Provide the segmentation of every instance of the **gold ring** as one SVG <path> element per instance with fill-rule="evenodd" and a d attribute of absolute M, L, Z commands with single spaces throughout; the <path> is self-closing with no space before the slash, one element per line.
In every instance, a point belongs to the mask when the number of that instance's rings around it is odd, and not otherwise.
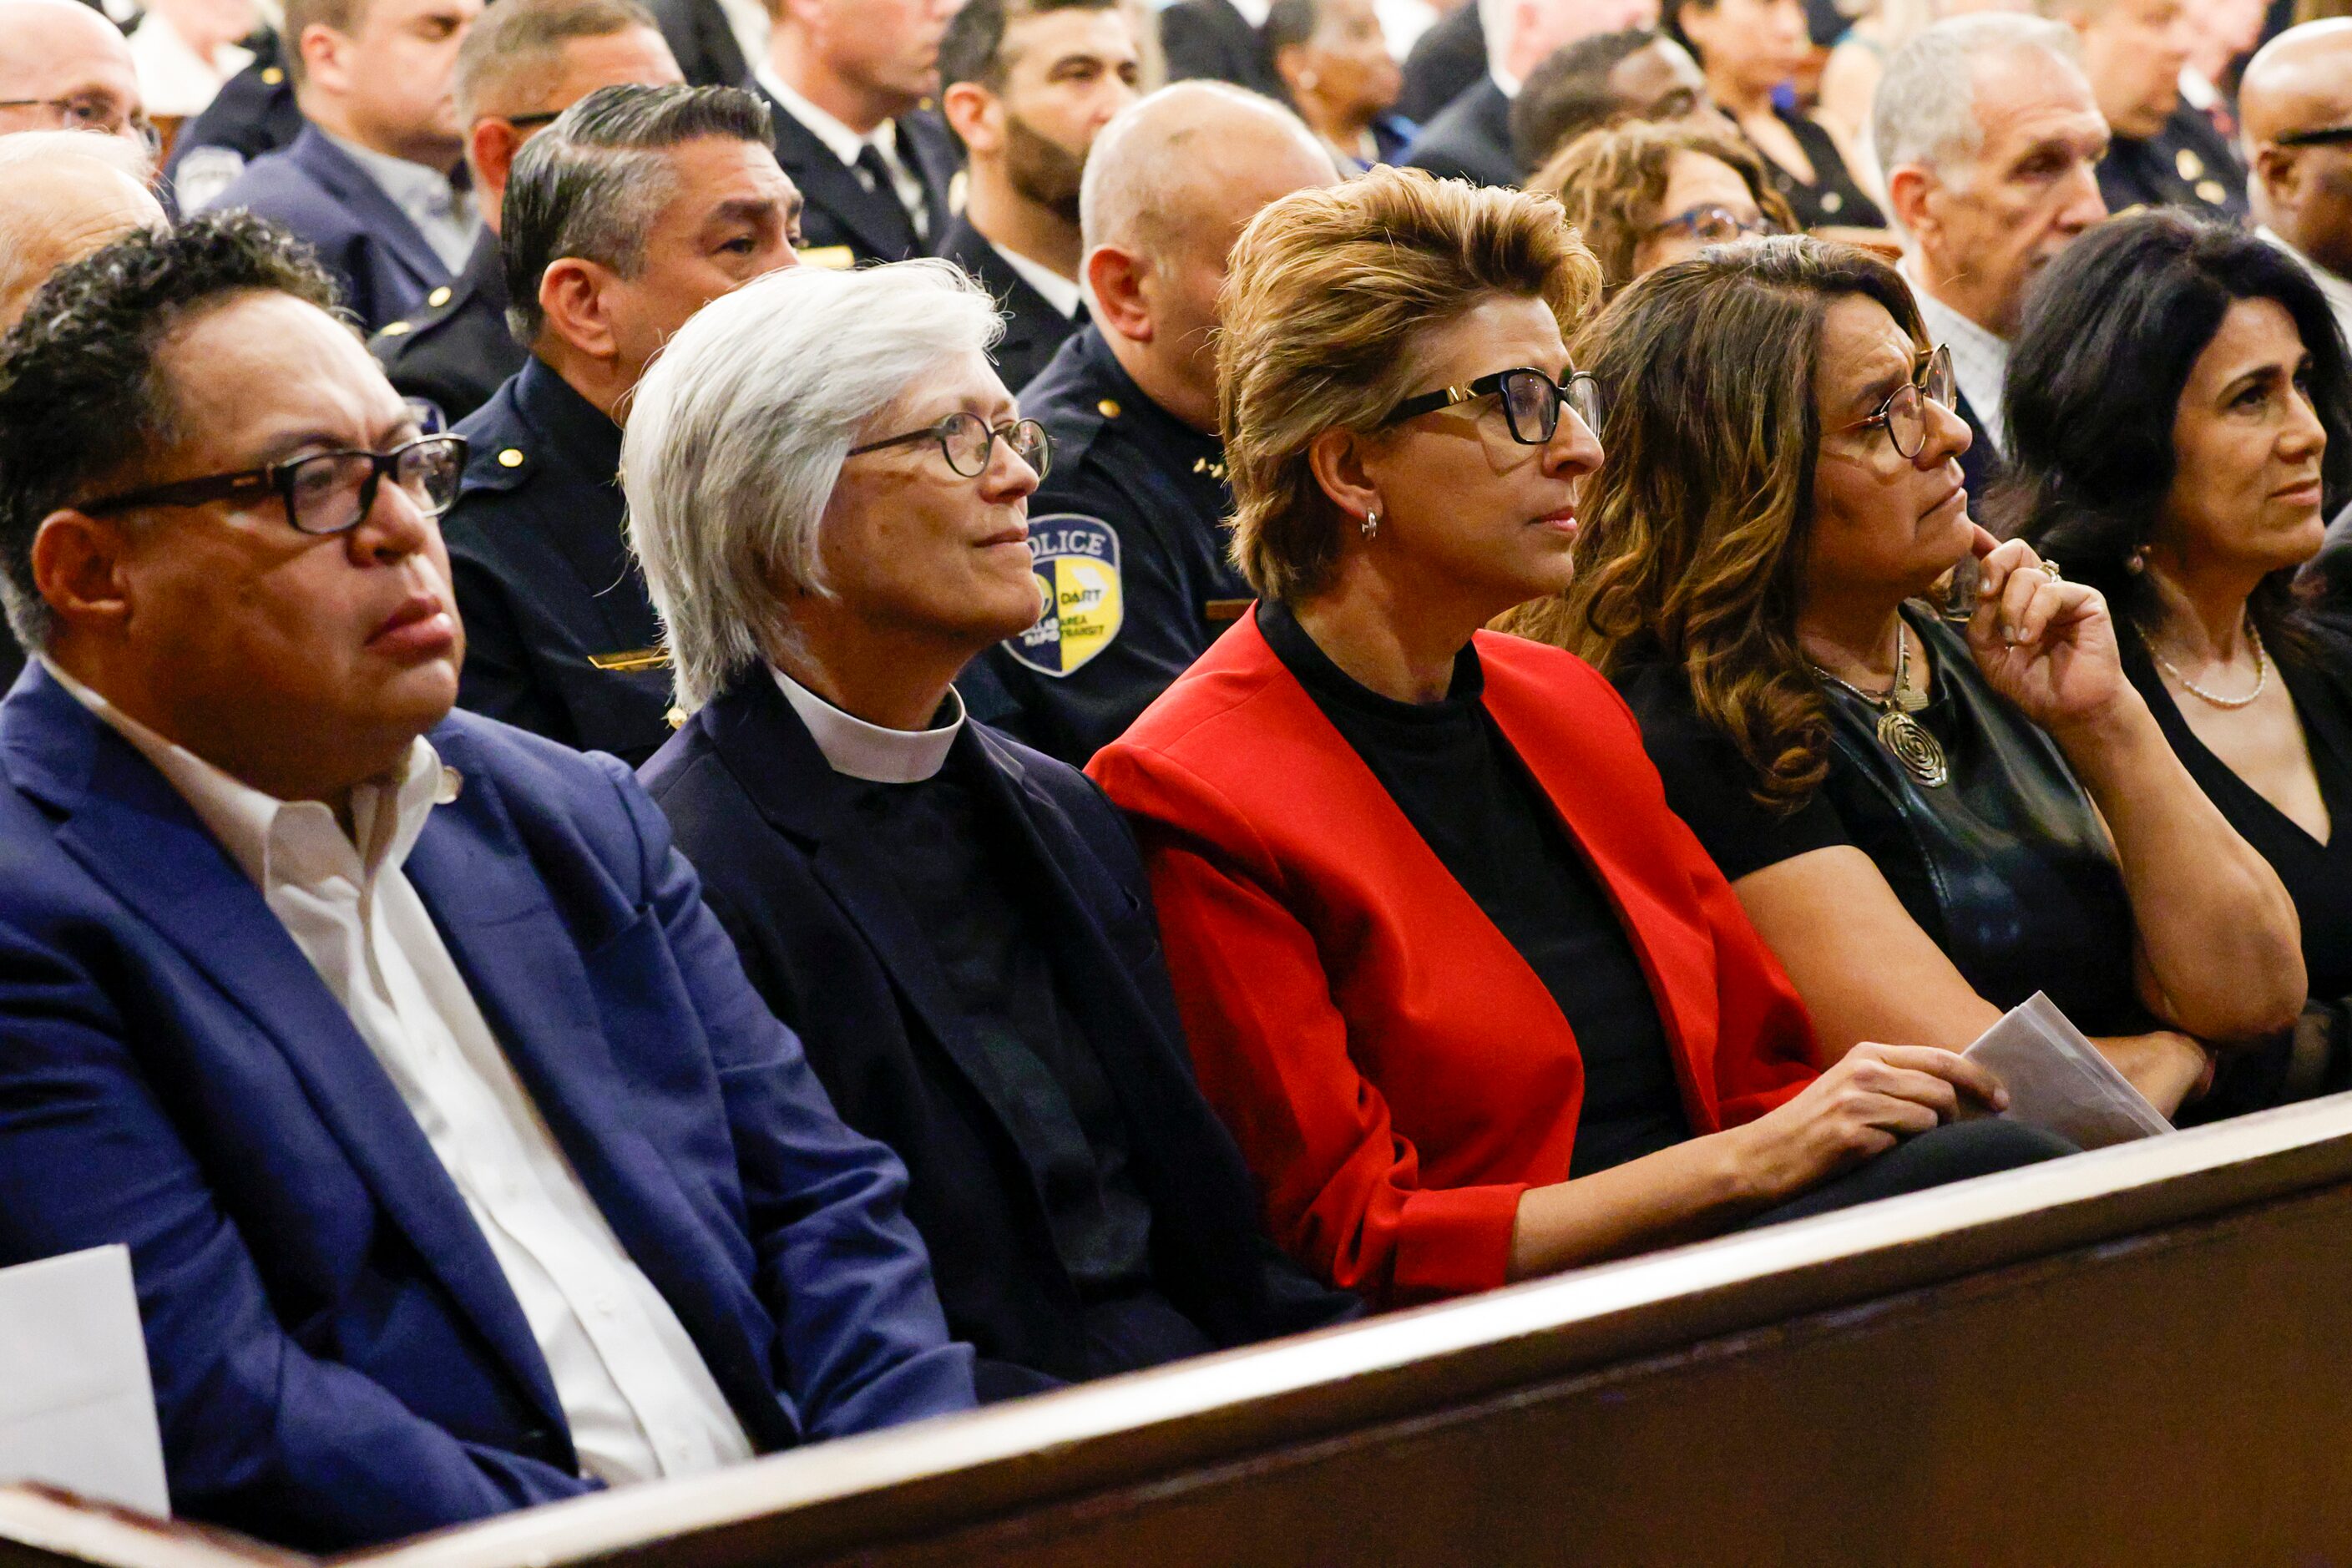
<path fill-rule="evenodd" d="M 2061 582 L 2064 581 L 2060 566 L 2054 560 L 2043 559 L 2038 563 L 2041 570 L 2053 582 Z"/>

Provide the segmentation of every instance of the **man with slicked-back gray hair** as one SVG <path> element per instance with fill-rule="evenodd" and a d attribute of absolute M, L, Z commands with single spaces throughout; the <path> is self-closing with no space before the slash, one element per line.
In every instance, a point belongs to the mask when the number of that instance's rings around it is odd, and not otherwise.
<path fill-rule="evenodd" d="M 741 89 L 668 87 L 604 88 L 580 100 L 521 150 L 507 184 L 501 227 L 510 326 L 531 357 L 482 409 L 457 426 L 472 444 L 463 489 L 446 528 L 458 602 L 470 638 L 459 703 L 572 746 L 642 762 L 669 735 L 670 669 L 654 611 L 624 542 L 619 468 L 622 421 L 636 382 L 665 341 L 704 304 L 767 271 L 793 265 L 802 198 L 773 156 L 767 107 Z"/>
<path fill-rule="evenodd" d="M 1195 1084 L 1137 851 L 1118 815 L 1080 773 L 994 731 L 966 709 L 958 677 L 975 655 L 1038 619 L 1028 501 L 1053 457 L 1044 428 L 1024 418 L 986 357 L 999 327 L 992 298 L 944 261 L 922 260 L 845 273 L 809 268 L 764 279 L 712 305 L 681 331 L 643 381 L 624 444 L 631 535 L 672 639 L 680 703 L 696 713 L 642 772 L 763 998 L 797 1034 L 845 1121 L 900 1153 L 911 1173 L 906 1210 L 929 1247 L 951 1334 L 974 1345 L 983 1400 L 1125 1372 L 1328 1323 L 1356 1310 L 1353 1299 L 1314 1283 L 1264 1237 L 1240 1153 Z M 1104 589 L 1100 573 L 1070 576 L 1074 596 Z"/>
<path fill-rule="evenodd" d="M 1960 416 L 1970 426 L 1973 443 L 1960 459 L 1972 502 L 1980 502 L 1999 469 L 2003 447 L 2001 389 L 2009 352 L 2032 279 L 2080 234 L 2107 216 L 2095 173 L 2108 144 L 2108 129 L 2080 67 L 2073 31 L 2053 21 L 1989 12 L 1953 18 L 1931 27 L 1894 54 L 1874 98 L 1874 145 L 1887 183 L 1890 216 L 1905 243 L 1904 271 L 1934 341 L 1951 349 Z"/>

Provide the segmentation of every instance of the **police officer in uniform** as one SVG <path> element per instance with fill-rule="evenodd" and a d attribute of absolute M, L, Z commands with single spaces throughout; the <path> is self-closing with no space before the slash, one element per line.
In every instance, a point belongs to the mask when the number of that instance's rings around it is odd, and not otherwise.
<path fill-rule="evenodd" d="M 2248 215 L 2244 172 L 2235 152 L 2205 113 L 2181 100 L 2155 135 L 2142 141 L 2116 136 L 2097 172 L 2101 191 L 2111 212 L 2120 213 L 2137 206 L 2172 206 L 2209 220 L 2242 224 Z"/>
<path fill-rule="evenodd" d="M 389 322 L 370 341 L 369 347 L 398 391 L 432 403 L 450 424 L 465 419 L 481 406 L 505 380 L 521 369 L 528 356 L 511 335 L 505 319 L 507 294 L 498 234 L 487 226 L 476 242 L 463 271 L 450 283 L 435 287 L 427 295 L 424 313 Z"/>
<path fill-rule="evenodd" d="M 994 649 L 988 661 L 1020 709 L 1007 725 L 1042 750 L 1078 765 L 1117 735 L 1248 605 L 1251 592 L 1227 556 L 1225 522 L 1233 510 L 1219 439 L 1176 418 L 1145 395 L 1114 355 L 1100 329 L 1090 325 L 1067 343 L 1021 396 L 1022 412 L 1042 422 L 1054 438 L 1055 464 L 1030 506 L 1030 544 L 1048 610 L 1036 626 Z"/>
<path fill-rule="evenodd" d="M 462 705 L 575 747 L 608 751 L 635 764 L 646 759 L 672 732 L 669 662 L 645 586 L 626 550 L 618 475 L 622 434 L 614 416 L 660 343 L 709 300 L 774 268 L 791 265 L 800 197 L 773 159 L 769 115 L 757 97 L 736 89 L 619 86 L 591 93 L 522 151 L 511 169 L 504 243 L 509 293 L 532 353 L 522 369 L 458 429 L 472 444 L 467 474 L 444 529 L 468 648 L 458 697 Z M 649 214 L 623 202 L 611 221 L 585 222 L 573 207 L 593 167 L 650 152 L 668 163 L 668 199 Z M 614 254 L 558 253 L 565 233 L 589 234 Z M 627 251 L 640 258 L 629 279 L 619 276 Z"/>
<path fill-rule="evenodd" d="M 283 58 L 283 44 L 275 29 L 262 29 L 244 43 L 256 58 L 224 83 L 209 106 L 182 126 L 163 170 L 165 184 L 181 214 L 194 214 L 227 188 L 253 159 L 290 145 L 305 125 Z"/>
<path fill-rule="evenodd" d="M 1030 544 L 1046 610 L 1037 625 L 984 656 L 1019 711 L 982 717 L 1076 766 L 1120 732 L 1245 609 L 1251 595 L 1227 558 L 1228 491 L 1216 426 L 1213 307 L 1226 253 L 1246 222 L 1273 199 L 1338 177 L 1329 154 L 1290 110 L 1226 84 L 1193 80 L 1165 88 L 1125 110 L 1098 134 L 1091 150 L 1082 222 L 1086 277 L 1096 300 L 1096 322 L 1071 339 L 1020 396 L 1023 412 L 1044 424 L 1055 442 L 1052 472 L 1030 502 Z"/>
<path fill-rule="evenodd" d="M 2083 47 L 2079 62 L 2114 140 L 2097 172 L 2102 195 L 2111 214 L 2150 205 L 2175 206 L 2204 219 L 2236 223 L 2247 216 L 2244 171 L 2236 153 L 2208 115 L 2183 100 L 2179 81 L 2189 57 L 2189 37 L 2182 20 L 2182 0 L 2047 0 L 2050 16 L 2074 27 Z"/>
<path fill-rule="evenodd" d="M 507 177 L 523 143 L 572 103 L 600 86 L 676 84 L 685 79 L 652 16 L 634 0 L 502 0 L 467 30 L 451 83 L 460 121 L 467 128 L 467 165 L 484 226 L 460 274 L 427 293 L 424 312 L 390 322 L 369 343 L 398 391 L 432 402 L 452 424 L 468 417 L 523 365 L 527 356 L 507 322 L 508 294 L 499 237 Z"/>

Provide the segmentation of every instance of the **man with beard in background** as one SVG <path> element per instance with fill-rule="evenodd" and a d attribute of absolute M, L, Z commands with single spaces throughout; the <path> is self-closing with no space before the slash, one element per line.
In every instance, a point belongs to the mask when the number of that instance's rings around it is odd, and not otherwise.
<path fill-rule="evenodd" d="M 1130 22 L 1115 0 L 971 0 L 951 23 L 940 48 L 943 112 L 968 151 L 969 184 L 966 208 L 943 235 L 938 252 L 985 285 L 1009 316 L 1007 331 L 992 355 L 1003 382 L 1018 392 L 1083 323 L 1079 191 L 1087 152 L 1100 128 L 1138 95 L 1139 49 Z"/>

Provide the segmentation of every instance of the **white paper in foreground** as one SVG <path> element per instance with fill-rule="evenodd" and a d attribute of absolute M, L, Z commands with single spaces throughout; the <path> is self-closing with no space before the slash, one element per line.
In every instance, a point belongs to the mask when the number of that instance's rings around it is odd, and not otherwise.
<path fill-rule="evenodd" d="M 33 1479 L 159 1516 L 169 1516 L 169 1499 L 150 1375 L 127 1247 L 114 1245 L 0 1270 L 0 1484 Z"/>
<path fill-rule="evenodd" d="M 2009 1118 L 2054 1132 L 2088 1150 L 2170 1131 L 2171 1125 L 2090 1042 L 2043 993 L 2038 993 L 2003 1016 L 1963 1054 L 1990 1069 L 2010 1093 Z"/>

